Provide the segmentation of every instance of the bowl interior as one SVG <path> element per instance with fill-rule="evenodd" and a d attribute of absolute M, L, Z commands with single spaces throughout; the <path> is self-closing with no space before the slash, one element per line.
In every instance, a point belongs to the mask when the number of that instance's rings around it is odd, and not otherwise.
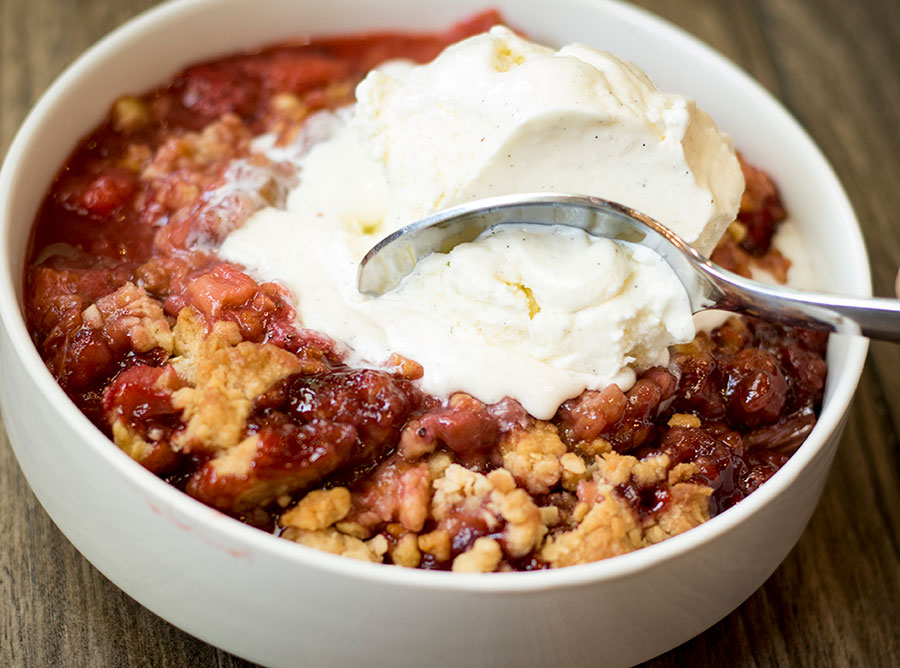
<path fill-rule="evenodd" d="M 159 7 L 111 34 L 65 71 L 34 108 L 12 146 L 0 176 L 0 310 L 12 344 L 46 389 L 49 402 L 63 397 L 31 344 L 22 319 L 22 274 L 25 250 L 34 214 L 55 173 L 77 141 L 101 120 L 112 102 L 123 93 L 143 91 L 162 83 L 190 63 L 297 37 L 388 29 L 437 30 L 486 6 L 483 0 L 465 0 L 437 4 L 406 0 L 375 4 L 364 0 L 332 0 L 328 3 L 292 0 L 257 0 L 251 7 L 242 0 L 188 0 Z M 642 66 L 663 90 L 691 95 L 720 124 L 750 161 L 771 173 L 780 187 L 787 206 L 806 236 L 823 289 L 851 294 L 870 294 L 869 269 L 859 229 L 846 195 L 821 153 L 790 115 L 752 79 L 708 47 L 662 21 L 627 5 L 599 0 L 560 0 L 551 6 L 542 0 L 502 0 L 488 3 L 499 8 L 510 24 L 538 40 L 557 45 L 577 40 L 615 53 Z M 731 511 L 735 520 L 758 507 L 792 479 L 838 425 L 858 380 L 867 344 L 861 339 L 831 337 L 825 407 L 817 429 L 800 451 L 771 482 Z M 123 456 L 79 415 L 72 418 L 79 430 L 93 430 L 93 442 L 111 457 Z M 726 514 L 678 539 L 684 546 L 726 525 Z M 653 547 L 662 556 L 669 547 L 663 544 Z"/>

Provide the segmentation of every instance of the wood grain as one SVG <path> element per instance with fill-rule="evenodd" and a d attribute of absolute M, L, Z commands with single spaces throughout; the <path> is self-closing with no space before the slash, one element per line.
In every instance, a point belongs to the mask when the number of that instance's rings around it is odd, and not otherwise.
<path fill-rule="evenodd" d="M 646 664 L 655 668 L 686 665 L 775 666 L 892 666 L 900 663 L 900 410 L 900 347 L 875 343 L 823 499 L 798 545 L 764 586 L 725 620 L 682 646 Z M 662 15 L 713 45 L 756 77 L 798 117 L 829 158 L 848 191 L 868 239 L 876 293 L 890 295 L 900 256 L 900 75 L 900 3 L 895 0 L 692 0 L 641 0 L 636 3 Z M 198 666 L 245 667 L 251 665 L 182 633 L 127 597 L 84 560 L 53 525 L 30 492 L 3 436 L 0 448 L 0 666 Z M 38 95 L 72 58 L 107 31 L 154 3 L 150 0 L 0 0 L 0 152 L 5 152 L 19 123 Z"/>

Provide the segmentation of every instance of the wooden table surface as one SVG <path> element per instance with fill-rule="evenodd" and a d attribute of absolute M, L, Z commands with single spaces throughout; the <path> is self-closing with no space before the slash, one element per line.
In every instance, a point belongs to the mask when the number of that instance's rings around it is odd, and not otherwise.
<path fill-rule="evenodd" d="M 647 665 L 656 667 L 688 665 L 779 666 L 900 666 L 900 660 L 900 347 L 875 343 L 824 495 L 800 542 L 773 576 L 740 608 L 706 632 Z M 900 0 L 641 0 L 637 3 L 674 21 L 736 61 L 787 105 L 823 149 L 848 191 L 867 237 L 877 295 L 890 295 L 900 258 Z M 190 637 L 131 600 L 84 560 L 50 521 L 25 483 L 3 433 L 0 444 L 0 666 L 250 666 L 245 662 Z M 115 26 L 154 3 L 150 0 L 0 0 L 0 154 L 4 154 L 16 129 L 39 94 L 76 55 Z"/>

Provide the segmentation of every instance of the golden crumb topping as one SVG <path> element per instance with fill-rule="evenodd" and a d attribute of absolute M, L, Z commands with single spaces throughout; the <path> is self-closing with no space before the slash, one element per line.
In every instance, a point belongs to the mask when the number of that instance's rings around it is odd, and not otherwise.
<path fill-rule="evenodd" d="M 633 551 L 641 546 L 641 530 L 635 515 L 624 502 L 610 494 L 593 505 L 575 529 L 558 535 L 548 540 L 541 551 L 541 558 L 553 567 L 558 567 L 590 562 Z"/>
<path fill-rule="evenodd" d="M 311 531 L 321 530 L 329 527 L 343 519 L 348 515 L 351 507 L 351 495 L 349 490 L 344 487 L 337 487 L 325 490 L 314 490 L 305 495 L 292 509 L 281 515 L 279 522 L 282 526 Z"/>
<path fill-rule="evenodd" d="M 680 413 L 675 413 L 668 421 L 667 426 L 674 427 L 699 428 L 701 425 L 701 421 L 696 415 Z"/>
<path fill-rule="evenodd" d="M 709 499 L 712 489 L 704 485 L 682 482 L 698 471 L 694 464 L 671 467 L 668 455 L 661 455 L 640 460 L 631 456 L 609 452 L 598 458 L 592 478 L 579 484 L 579 497 L 585 499 L 573 509 L 572 519 L 576 524 L 575 528 L 555 535 L 547 539 L 540 552 L 540 557 L 554 568 L 594 561 L 629 552 L 683 532 L 709 519 L 710 514 Z M 639 489 L 662 484 L 669 497 L 668 503 L 662 510 L 643 519 L 626 499 L 615 490 L 622 485 L 633 485 Z"/>
<path fill-rule="evenodd" d="M 416 535 L 412 533 L 406 533 L 399 539 L 394 547 L 390 551 L 390 555 L 394 564 L 409 567 L 417 567 L 421 561 L 421 552 L 418 546 L 418 540 Z"/>
<path fill-rule="evenodd" d="M 180 356 L 171 361 L 181 378 L 191 386 L 175 391 L 172 404 L 182 411 L 186 428 L 173 438 L 173 445 L 188 450 L 200 448 L 215 451 L 233 447 L 241 443 L 245 421 L 250 413 L 254 400 L 268 390 L 277 382 L 301 370 L 301 363 L 295 355 L 273 345 L 243 342 L 237 325 L 230 322 L 216 322 L 208 336 L 201 315 L 191 307 L 181 310 L 175 328 L 175 352 Z"/>
<path fill-rule="evenodd" d="M 487 476 L 467 469 L 457 464 L 452 464 L 446 470 L 444 476 L 434 482 L 435 492 L 432 501 L 432 515 L 438 522 L 449 521 L 461 513 L 480 519 L 492 531 L 502 528 L 501 547 L 510 557 L 522 557 L 537 548 L 547 531 L 547 527 L 542 523 L 542 513 L 526 491 L 515 487 L 512 475 L 504 470 L 496 470 Z"/>
<path fill-rule="evenodd" d="M 230 476 L 243 476 L 251 469 L 253 461 L 257 454 L 260 443 L 259 436 L 254 434 L 248 437 L 235 446 L 221 451 L 210 463 L 219 477 Z"/>
<path fill-rule="evenodd" d="M 546 494 L 559 480 L 563 470 L 560 460 L 566 453 L 566 448 L 559 436 L 555 426 L 547 422 L 536 422 L 531 428 L 523 430 L 514 430 L 504 437 L 499 445 L 503 460 L 503 466 L 517 478 L 529 492 L 536 494 Z"/>
<path fill-rule="evenodd" d="M 471 548 L 454 559 L 452 566 L 452 572 L 492 572 L 497 568 L 502 558 L 502 551 L 498 542 L 492 538 L 481 537 L 476 540 Z"/>
<path fill-rule="evenodd" d="M 684 532 L 708 520 L 710 516 L 709 507 L 709 497 L 713 491 L 710 487 L 691 483 L 678 483 L 670 487 L 671 501 L 666 508 L 655 517 L 655 522 L 646 528 L 645 537 L 648 543 L 656 543 L 673 536 Z"/>
<path fill-rule="evenodd" d="M 334 529 L 327 529 L 316 531 L 309 531 L 290 527 L 282 533 L 283 537 L 306 546 L 343 556 L 365 561 L 381 562 L 388 548 L 386 539 L 379 534 L 369 541 L 364 541 L 340 532 Z"/>
<path fill-rule="evenodd" d="M 136 461 L 141 462 L 148 458 L 152 452 L 153 446 L 149 443 L 121 416 L 117 416 L 114 420 L 111 425 L 113 441 L 123 451 Z"/>
<path fill-rule="evenodd" d="M 485 475 L 470 470 L 458 464 L 451 464 L 445 471 L 442 477 L 434 481 L 434 494 L 432 500 L 432 513 L 435 519 L 439 520 L 447 518 L 454 510 L 462 509 L 476 512 L 481 508 L 485 497 L 493 491 L 493 487 Z"/>
<path fill-rule="evenodd" d="M 440 529 L 418 536 L 417 545 L 422 552 L 432 555 L 439 562 L 445 562 L 450 558 L 451 550 L 451 537 L 449 532 L 445 530 Z"/>

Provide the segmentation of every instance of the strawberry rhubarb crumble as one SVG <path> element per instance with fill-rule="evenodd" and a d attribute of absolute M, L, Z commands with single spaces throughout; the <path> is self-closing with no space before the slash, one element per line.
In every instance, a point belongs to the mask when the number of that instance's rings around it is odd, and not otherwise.
<path fill-rule="evenodd" d="M 31 336 L 52 373 L 78 407 L 125 453 L 185 493 L 250 525 L 311 547 L 359 559 L 418 568 L 476 572 L 543 569 L 590 562 L 639 549 L 695 527 L 752 493 L 782 466 L 813 428 L 824 390 L 826 335 L 735 316 L 644 358 L 633 353 L 627 374 L 616 382 L 583 384 L 548 410 L 526 410 L 526 398 L 481 395 L 450 384 L 445 393 L 431 390 L 426 360 L 399 349 L 362 364 L 351 344 L 307 325 L 299 292 L 219 253 L 224 240 L 261 210 L 283 210 L 305 177 L 295 158 L 309 153 L 323 135 L 317 128 L 354 102 L 354 88 L 373 67 L 391 59 L 430 62 L 448 45 L 491 28 L 500 18 L 488 11 L 439 34 L 374 34 L 281 45 L 190 67 L 158 90 L 117 100 L 104 122 L 77 146 L 52 185 L 37 217 L 24 281 Z M 787 213 L 769 176 L 737 157 L 744 186 L 736 216 L 728 216 L 711 258 L 732 271 L 787 280 L 790 262 L 771 242 Z M 515 288 L 532 320 L 539 305 L 525 284 Z M 521 63 L 512 57 L 496 65 L 503 73 Z"/>

